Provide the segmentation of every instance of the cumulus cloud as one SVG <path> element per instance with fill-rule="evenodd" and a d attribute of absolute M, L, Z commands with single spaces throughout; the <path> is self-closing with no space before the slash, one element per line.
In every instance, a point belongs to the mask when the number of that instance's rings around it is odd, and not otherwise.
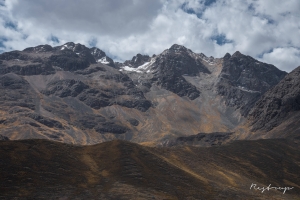
<path fill-rule="evenodd" d="M 292 71 L 295 67 L 300 66 L 300 49 L 290 47 L 288 48 L 274 48 L 272 52 L 264 54 L 262 60 L 263 60 L 268 63 L 274 62 L 275 63 L 283 68 L 287 71 Z"/>
<path fill-rule="evenodd" d="M 289 71 L 300 65 L 299 58 L 300 39 L 298 39 L 300 31 L 300 1 L 296 0 L 281 1 L 277 0 L 247 0 L 243 1 L 233 0 L 155 0 L 151 1 L 129 0 L 114 0 L 110 1 L 102 0 L 90 0 L 86 1 L 78 0 L 51 0 L 28 1 L 14 0 L 6 1 L 0 0 L 0 51 L 7 51 L 16 49 L 20 50 L 30 46 L 42 44 L 58 45 L 71 41 L 89 46 L 96 46 L 103 50 L 115 59 L 120 61 L 129 59 L 137 53 L 150 54 L 157 54 L 168 48 L 175 43 L 183 45 L 198 53 L 202 52 L 208 56 L 223 57 L 227 52 L 232 53 L 239 51 L 265 62 L 273 64 L 283 70 Z"/>

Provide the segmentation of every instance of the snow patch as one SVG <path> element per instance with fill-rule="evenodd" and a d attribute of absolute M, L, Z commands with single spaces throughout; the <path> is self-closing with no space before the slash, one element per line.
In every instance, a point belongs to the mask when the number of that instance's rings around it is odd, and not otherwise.
<path fill-rule="evenodd" d="M 133 72 L 142 73 L 147 72 L 147 73 L 151 71 L 149 70 L 147 70 L 150 65 L 150 62 L 147 62 L 142 65 L 136 68 L 131 67 L 127 66 L 122 67 L 121 71 L 126 70 L 124 71 L 129 71 Z"/>
<path fill-rule="evenodd" d="M 62 46 L 61 50 L 63 50 L 67 48 L 68 49 L 74 51 L 75 49 L 75 45 L 74 47 L 70 45 L 69 46 L 65 44 L 65 45 Z"/>
<path fill-rule="evenodd" d="M 150 62 L 147 62 L 142 65 L 137 68 L 141 70 L 144 69 L 145 70 L 148 66 Z"/>
<path fill-rule="evenodd" d="M 240 86 L 238 86 L 239 89 L 246 92 L 253 93 L 261 93 L 258 91 L 250 90 L 244 87 Z"/>
<path fill-rule="evenodd" d="M 109 64 L 109 61 L 107 61 L 106 56 L 102 58 L 97 60 L 97 62 L 99 62 L 103 64 Z"/>
<path fill-rule="evenodd" d="M 93 52 L 93 55 L 96 55 L 97 51 L 97 50 L 96 48 Z"/>
<path fill-rule="evenodd" d="M 121 67 L 120 71 L 127 71 L 141 73 L 150 73 L 152 72 L 151 67 L 153 63 L 154 63 L 156 59 L 154 58 L 153 58 L 149 61 L 151 62 L 146 62 L 142 65 L 141 65 L 136 68 L 131 67 L 127 66 Z"/>
<path fill-rule="evenodd" d="M 211 60 L 207 57 L 204 57 L 203 55 L 202 60 L 206 62 L 210 65 L 214 65 L 215 64 L 214 61 L 209 61 Z"/>

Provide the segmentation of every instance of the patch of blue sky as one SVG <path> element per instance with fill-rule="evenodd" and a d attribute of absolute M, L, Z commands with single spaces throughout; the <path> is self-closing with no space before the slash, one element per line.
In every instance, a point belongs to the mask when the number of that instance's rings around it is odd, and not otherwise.
<path fill-rule="evenodd" d="M 123 62 L 126 61 L 117 56 L 112 54 L 109 52 L 105 51 L 105 50 L 100 48 L 101 50 L 105 52 L 106 56 L 111 57 L 109 58 L 113 59 L 114 62 Z"/>
<path fill-rule="evenodd" d="M 265 51 L 264 51 L 261 53 L 257 55 L 257 59 L 258 58 L 262 59 L 264 55 L 264 54 L 268 54 L 273 52 L 274 48 L 270 48 L 269 50 Z"/>
<path fill-rule="evenodd" d="M 88 43 L 89 47 L 96 47 L 97 43 L 98 42 L 96 38 L 93 38 L 89 40 Z"/>
<path fill-rule="evenodd" d="M 5 48 L 4 42 L 8 41 L 8 39 L 4 37 L 0 37 L 0 46 L 1 48 Z"/>
<path fill-rule="evenodd" d="M 181 5 L 181 9 L 185 12 L 189 14 L 191 14 L 195 15 L 199 18 L 201 18 L 203 13 L 206 8 L 207 7 L 208 7 L 215 3 L 218 0 L 203 0 L 198 2 L 203 5 L 204 5 L 204 6 L 203 10 L 199 11 L 197 11 L 194 9 L 188 6 L 188 2 L 186 2 Z"/>
<path fill-rule="evenodd" d="M 13 30 L 18 31 L 18 27 L 17 23 L 15 23 L 11 21 L 5 21 L 4 26 L 6 28 L 12 29 Z"/>
<path fill-rule="evenodd" d="M 211 40 L 216 41 L 217 44 L 221 46 L 227 43 L 233 43 L 233 42 L 232 40 L 228 40 L 224 34 L 217 34 L 219 35 L 215 35 L 211 37 Z"/>
<path fill-rule="evenodd" d="M 185 4 L 184 2 L 181 6 L 181 9 L 185 12 L 189 14 L 191 14 L 195 15 L 199 18 L 201 18 L 202 14 L 202 12 L 196 12 L 193 8 L 189 8 L 188 5 L 189 4 L 185 2 Z"/>
<path fill-rule="evenodd" d="M 204 4 L 205 6 L 209 6 L 216 2 L 218 0 L 204 0 Z"/>
<path fill-rule="evenodd" d="M 24 34 L 23 32 L 22 37 L 22 39 L 25 40 L 30 36 L 28 34 Z"/>
<path fill-rule="evenodd" d="M 248 10 L 254 13 L 256 12 L 256 10 L 253 3 L 250 3 L 248 7 Z"/>
<path fill-rule="evenodd" d="M 255 15 L 253 16 L 257 16 L 261 18 L 262 19 L 267 20 L 267 24 L 272 25 L 272 24 L 276 24 L 276 21 L 271 18 L 270 16 L 266 15 Z"/>
<path fill-rule="evenodd" d="M 53 35 L 51 35 L 50 40 L 55 43 L 59 43 L 60 42 L 59 38 Z"/>
<path fill-rule="evenodd" d="M 276 24 L 275 20 L 272 19 L 271 16 L 265 15 L 266 14 L 257 13 L 255 8 L 253 4 L 251 3 L 248 7 L 248 11 L 251 12 L 252 15 L 260 18 L 263 19 L 267 20 L 267 24 Z"/>
<path fill-rule="evenodd" d="M 0 0 L 0 6 L 5 6 L 5 0 Z"/>

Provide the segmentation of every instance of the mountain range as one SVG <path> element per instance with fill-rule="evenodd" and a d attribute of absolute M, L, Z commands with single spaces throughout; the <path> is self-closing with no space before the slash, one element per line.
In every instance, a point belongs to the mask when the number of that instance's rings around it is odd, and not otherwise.
<path fill-rule="evenodd" d="M 47 139 L 76 144 L 94 144 L 115 139 L 121 139 L 152 146 L 162 146 L 175 143 L 179 138 L 192 137 L 198 134 L 207 135 L 205 141 L 198 143 L 205 146 L 221 144 L 238 139 L 281 138 L 296 136 L 299 131 L 299 109 L 300 103 L 299 80 L 299 67 L 288 74 L 272 65 L 261 62 L 249 56 L 236 52 L 232 55 L 228 53 L 222 58 L 207 57 L 202 53 L 195 53 L 183 46 L 175 44 L 158 55 L 151 56 L 138 54 L 131 59 L 123 63 L 115 62 L 101 50 L 95 47 L 89 48 L 83 45 L 70 42 L 60 46 L 52 47 L 48 45 L 27 48 L 22 51 L 7 52 L 0 54 L 1 107 L 0 120 L 1 135 L 11 140 L 22 139 Z"/>
<path fill-rule="evenodd" d="M 208 57 L 202 53 L 196 53 L 183 46 L 175 44 L 158 55 L 146 55 L 138 54 L 131 59 L 122 63 L 116 62 L 100 49 L 70 42 L 60 46 L 43 45 L 27 48 L 22 51 L 0 53 L 0 199 L 181 199 L 299 199 L 300 189 L 299 169 L 300 157 L 300 66 L 289 73 L 280 70 L 273 65 L 261 62 L 237 51 L 232 56 L 228 53 L 221 58 Z M 263 192 L 252 185 L 263 187 L 271 186 L 292 188 L 283 193 L 282 189 L 272 189 Z"/>

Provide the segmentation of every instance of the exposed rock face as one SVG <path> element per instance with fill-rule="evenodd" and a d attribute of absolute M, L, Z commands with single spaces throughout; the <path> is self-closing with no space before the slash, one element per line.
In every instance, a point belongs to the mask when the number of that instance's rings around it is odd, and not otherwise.
<path fill-rule="evenodd" d="M 100 115 L 97 115 L 91 114 L 89 115 L 85 115 L 78 117 L 78 118 L 75 123 L 76 126 L 82 129 L 92 129 L 96 127 L 99 124 L 107 121 L 108 120 L 104 117 Z"/>
<path fill-rule="evenodd" d="M 117 95 L 115 99 L 115 104 L 116 104 L 130 108 L 136 108 L 143 112 L 149 109 L 152 105 L 150 101 L 145 98 L 144 94 L 133 82 L 126 74 L 117 74 L 115 75 L 107 75 L 102 78 L 113 80 L 118 83 L 122 83 L 124 87 L 119 89 L 115 88 L 114 89 L 114 90 L 110 92 L 116 95 Z M 119 98 L 119 96 L 123 96 L 125 98 Z"/>
<path fill-rule="evenodd" d="M 33 95 L 37 94 L 30 88 L 30 84 L 21 77 L 15 74 L 9 73 L 4 75 L 0 75 L 0 87 L 1 93 L 0 98 L 1 110 L 9 110 L 14 107 L 16 106 L 29 109 L 34 110 L 36 106 L 35 103 L 35 98 Z"/>
<path fill-rule="evenodd" d="M 95 88 L 91 87 L 80 81 L 72 79 L 68 79 L 51 82 L 48 84 L 46 89 L 41 91 L 44 94 L 48 96 L 51 95 L 57 96 L 61 98 L 68 97 L 77 97 L 81 101 L 92 108 L 97 109 L 115 104 L 123 106 L 130 108 L 136 108 L 142 111 L 148 110 L 151 106 L 151 102 L 145 99 L 143 92 L 138 89 L 126 75 L 122 74 L 118 75 L 112 75 L 114 76 L 107 75 L 100 78 L 110 80 L 122 84 L 127 89 L 121 88 L 113 88 L 112 90 L 104 88 Z"/>
<path fill-rule="evenodd" d="M 226 105 L 233 107 L 240 108 L 243 116 L 247 116 L 247 115 L 251 108 L 261 95 L 265 93 L 269 89 L 278 83 L 287 73 L 282 71 L 278 69 L 274 66 L 269 64 L 263 63 L 256 60 L 249 56 L 245 56 L 238 51 L 231 56 L 228 54 L 225 55 L 223 59 L 223 67 L 221 72 L 219 76 L 219 81 L 216 86 L 217 92 L 224 97 Z"/>
<path fill-rule="evenodd" d="M 50 64 L 46 62 L 39 58 L 33 57 L 32 58 L 28 56 L 25 52 L 13 51 L 11 52 L 6 52 L 2 54 L 0 54 L 0 63 L 1 67 L 0 70 L 0 74 L 13 73 L 20 75 L 25 75 L 50 74 L 54 72 L 54 70 Z"/>
<path fill-rule="evenodd" d="M 58 67 L 65 71 L 73 71 L 85 69 L 91 64 L 88 60 L 87 58 L 81 58 L 75 53 L 69 50 L 64 50 L 59 53 L 60 54 L 55 54 L 50 56 L 49 61 L 53 66 Z M 94 60 L 93 63 L 95 62 Z"/>
<path fill-rule="evenodd" d="M 94 73 L 98 71 L 102 71 L 105 72 L 106 70 L 106 69 L 100 66 L 97 66 L 95 67 L 82 70 L 78 70 L 74 73 L 78 74 L 87 75 Z"/>
<path fill-rule="evenodd" d="M 138 126 L 139 125 L 139 121 L 133 118 L 131 118 L 127 120 L 131 123 L 130 124 L 134 126 Z"/>
<path fill-rule="evenodd" d="M 0 142 L 1 140 L 4 141 L 8 141 L 9 139 L 7 137 L 0 135 Z"/>
<path fill-rule="evenodd" d="M 98 126 L 94 129 L 99 133 L 106 133 L 121 134 L 126 133 L 127 129 L 128 128 L 122 127 L 124 126 L 117 125 L 113 123 L 103 123 L 102 126 Z"/>
<path fill-rule="evenodd" d="M 295 116 L 300 110 L 300 66 L 290 73 L 283 78 L 277 85 L 265 93 L 255 104 L 255 105 L 249 114 L 248 118 L 252 127 L 252 131 L 262 130 L 269 131 L 284 122 L 289 114 L 293 113 Z M 296 123 L 294 127 L 297 127 Z"/>
<path fill-rule="evenodd" d="M 154 76 L 152 80 L 158 82 L 156 83 L 163 88 L 173 92 L 181 97 L 186 96 L 192 100 L 200 96 L 200 91 L 194 86 L 185 80 L 181 75 L 188 75 L 195 76 L 201 72 L 210 74 L 210 72 L 201 62 L 199 58 L 195 57 L 194 53 L 190 50 L 182 46 L 174 44 L 170 49 L 166 50 L 161 54 L 157 57 L 152 69 L 156 69 Z"/>
<path fill-rule="evenodd" d="M 113 60 L 107 56 L 104 52 L 99 49 L 95 48 L 90 49 L 80 44 L 74 44 L 73 42 L 69 42 L 64 45 L 56 47 L 52 47 L 48 45 L 41 45 L 34 47 L 27 48 L 23 51 L 17 51 L 7 52 L 0 55 L 1 66 L 0 70 L 0 74 L 15 73 L 21 75 L 36 75 L 41 74 L 45 75 L 54 73 L 56 68 L 66 71 L 70 71 L 83 70 L 87 68 L 92 64 L 98 62 L 106 64 L 110 66 L 115 67 Z"/>
<path fill-rule="evenodd" d="M 133 68 L 137 68 L 137 67 L 142 65 L 147 62 L 149 62 L 151 58 L 147 55 L 136 54 L 138 55 L 135 56 L 130 60 L 125 61 L 124 64 L 125 66 L 129 66 Z"/>
<path fill-rule="evenodd" d="M 109 57 L 101 50 L 97 48 L 94 47 L 90 49 L 90 52 L 93 56 L 96 61 L 110 66 L 112 67 L 116 67 L 114 61 Z"/>
<path fill-rule="evenodd" d="M 196 75 L 200 72 L 206 73 L 210 73 L 210 72 L 200 61 L 195 55 L 192 51 L 180 45 L 174 44 L 167 50 L 163 52 L 160 56 L 158 60 L 161 62 L 157 62 L 164 65 L 160 66 L 162 72 L 168 70 L 175 71 L 173 72 L 177 75 L 185 75 L 183 74 L 192 75 Z"/>
<path fill-rule="evenodd" d="M 230 136 L 234 133 L 229 133 L 217 132 L 215 133 L 200 133 L 196 135 L 194 135 L 183 137 L 179 137 L 172 141 L 168 141 L 168 142 L 161 145 L 165 146 L 172 146 L 185 145 L 204 146 L 211 146 L 220 145 L 229 141 L 230 140 Z"/>
<path fill-rule="evenodd" d="M 47 89 L 43 91 L 40 91 L 46 95 L 53 95 L 61 97 L 66 97 L 70 96 L 75 97 L 79 94 L 85 89 L 89 88 L 87 85 L 80 81 L 78 81 L 73 79 L 69 80 L 62 80 L 51 82 L 48 85 Z"/>
<path fill-rule="evenodd" d="M 26 114 L 25 116 L 30 118 L 50 128 L 54 128 L 63 129 L 63 125 L 59 122 L 55 120 L 43 117 L 43 116 L 38 115 L 34 113 L 28 113 L 30 114 Z M 32 126 L 36 126 L 39 127 L 39 126 L 35 124 Z"/>
<path fill-rule="evenodd" d="M 115 124 L 112 120 L 108 119 L 103 116 L 99 115 L 89 114 L 91 115 L 85 115 L 78 117 L 78 118 L 73 125 L 83 130 L 90 130 L 92 129 L 101 134 L 107 133 L 120 134 L 126 133 L 128 129 L 126 127 L 119 125 Z"/>

